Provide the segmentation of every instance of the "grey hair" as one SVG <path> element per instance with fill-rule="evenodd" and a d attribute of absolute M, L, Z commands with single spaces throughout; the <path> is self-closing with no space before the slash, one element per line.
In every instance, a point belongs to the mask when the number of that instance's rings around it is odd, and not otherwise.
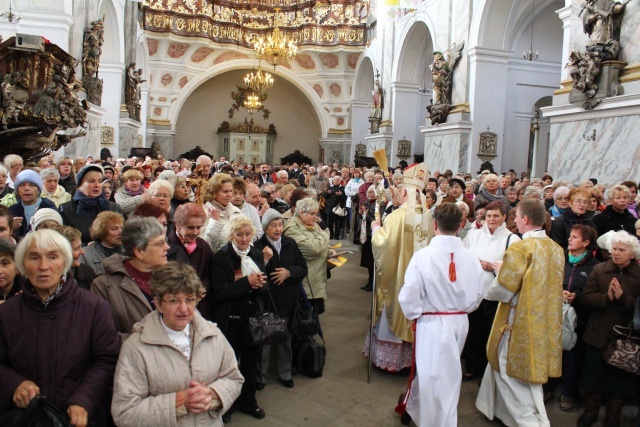
<path fill-rule="evenodd" d="M 149 192 L 152 196 L 153 195 L 155 191 L 161 188 L 165 188 L 170 193 L 170 197 L 172 198 L 174 194 L 175 189 L 173 185 L 171 185 L 171 183 L 166 180 L 162 179 L 157 179 L 152 182 L 149 186 Z"/>
<path fill-rule="evenodd" d="M 307 197 L 299 200 L 296 204 L 295 215 L 298 216 L 303 213 L 308 213 L 313 210 L 319 210 L 319 203 L 312 198 Z"/>
<path fill-rule="evenodd" d="M 158 179 L 167 180 L 170 178 L 175 176 L 175 172 L 171 169 L 167 169 L 163 171 L 158 175 Z"/>
<path fill-rule="evenodd" d="M 461 201 L 458 201 L 454 203 L 461 211 L 466 212 L 467 215 L 469 214 L 469 207 L 465 202 Z M 464 218 L 466 215 L 463 215 Z"/>
<path fill-rule="evenodd" d="M 542 184 L 542 180 L 539 178 L 534 178 L 533 179 L 532 178 L 530 182 L 533 186 L 534 183 L 537 183 Z"/>
<path fill-rule="evenodd" d="M 556 188 L 554 192 L 553 197 L 554 199 L 559 196 L 566 195 L 568 195 L 570 190 L 569 189 L 569 188 L 565 186 L 561 186 L 557 188 Z"/>
<path fill-rule="evenodd" d="M 25 236 L 16 247 L 15 256 L 15 263 L 20 273 L 26 277 L 26 271 L 24 267 L 24 260 L 27 252 L 31 246 L 35 246 L 36 250 L 49 252 L 56 251 L 60 251 L 65 262 L 64 271 L 66 272 L 71 268 L 73 260 L 72 248 L 68 240 L 58 232 L 50 229 L 41 229 L 30 233 Z"/>
<path fill-rule="evenodd" d="M 203 295 L 205 290 L 199 277 L 196 271 L 190 264 L 171 261 L 165 265 L 154 270 L 150 282 L 150 287 L 152 295 L 160 300 L 163 295 L 172 294 L 184 293 L 187 295 L 195 295 L 199 297 Z"/>
<path fill-rule="evenodd" d="M 635 259 L 640 259 L 640 243 L 637 238 L 637 237 L 630 234 L 625 231 L 621 230 L 613 233 L 610 238 L 610 244 L 612 249 L 614 244 L 618 243 L 627 245 L 631 250 Z"/>
<path fill-rule="evenodd" d="M 286 176 L 288 179 L 288 174 L 286 170 L 281 170 L 277 172 L 276 175 L 278 177 L 282 176 Z"/>
<path fill-rule="evenodd" d="M 14 154 L 10 154 L 6 156 L 5 156 L 3 160 L 4 165 L 9 169 L 16 162 L 24 163 L 23 159 L 21 156 Z"/>
<path fill-rule="evenodd" d="M 174 189 L 180 185 L 183 184 L 187 183 L 187 178 L 183 176 L 174 175 L 166 179 L 173 187 L 174 185 Z"/>
<path fill-rule="evenodd" d="M 395 180 L 397 177 L 402 178 L 403 178 L 403 174 L 398 172 L 397 172 L 395 173 L 394 173 L 392 177 L 392 181 L 396 181 Z"/>
<path fill-rule="evenodd" d="M 40 172 L 40 176 L 43 181 L 52 176 L 55 176 L 57 180 L 58 179 L 60 178 L 60 174 L 56 168 L 51 167 L 49 168 L 44 169 Z"/>
<path fill-rule="evenodd" d="M 540 200 L 542 197 L 542 190 L 539 189 L 533 186 L 527 186 L 524 193 L 523 197 L 526 199 L 530 198 Z"/>
<path fill-rule="evenodd" d="M 210 160 L 208 161 L 212 162 L 212 159 L 208 156 L 204 155 L 200 155 L 196 160 L 196 165 L 199 165 L 203 163 L 200 163 L 206 160 Z"/>
<path fill-rule="evenodd" d="M 10 175 L 8 170 L 5 166 L 4 164 L 0 163 L 0 174 Z"/>
<path fill-rule="evenodd" d="M 374 174 L 371 170 L 367 170 L 364 174 L 363 176 L 366 181 L 367 177 L 373 177 L 374 175 Z"/>
<path fill-rule="evenodd" d="M 163 227 L 156 218 L 148 217 L 133 217 L 125 222 L 122 232 L 122 246 L 126 255 L 130 257 L 134 256 L 134 249 L 144 250 L 152 238 L 162 235 L 164 236 L 165 232 Z"/>
<path fill-rule="evenodd" d="M 317 199 L 318 195 L 317 190 L 309 187 L 310 188 L 305 188 L 303 191 L 307 194 L 311 196 L 315 199 Z"/>

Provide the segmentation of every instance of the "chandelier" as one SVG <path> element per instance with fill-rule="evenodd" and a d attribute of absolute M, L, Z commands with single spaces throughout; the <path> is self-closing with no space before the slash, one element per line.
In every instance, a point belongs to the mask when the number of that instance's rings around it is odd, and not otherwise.
<path fill-rule="evenodd" d="M 250 114 L 252 114 L 256 111 L 262 106 L 262 102 L 260 100 L 260 96 L 254 92 L 250 92 L 246 97 L 246 98 L 243 103 L 245 108 L 247 109 Z"/>
<path fill-rule="evenodd" d="M 263 71 L 260 63 L 259 66 L 255 73 L 253 72 L 248 73 L 244 78 L 245 86 L 253 92 L 260 93 L 267 89 L 271 88 L 274 84 L 274 80 L 270 73 L 267 73 Z"/>
<path fill-rule="evenodd" d="M 8 12 L 4 12 L 0 14 L 0 20 L 7 21 L 10 23 L 17 23 L 19 22 L 21 18 L 14 13 L 13 13 L 11 0 L 9 2 L 9 10 Z"/>
<path fill-rule="evenodd" d="M 264 60 L 274 67 L 274 69 L 284 61 L 292 60 L 297 55 L 297 47 L 292 39 L 288 38 L 285 34 L 280 31 L 278 23 L 279 17 L 279 8 L 275 8 L 276 13 L 274 19 L 274 28 L 272 33 L 265 39 L 261 36 L 254 44 L 254 49 L 259 59 Z"/>
<path fill-rule="evenodd" d="M 539 56 L 537 49 L 534 53 L 533 48 L 533 28 L 535 17 L 535 0 L 533 0 L 532 3 L 532 13 L 531 32 L 530 49 L 528 52 L 524 52 L 523 57 L 525 60 L 534 61 L 532 60 L 537 60 Z"/>

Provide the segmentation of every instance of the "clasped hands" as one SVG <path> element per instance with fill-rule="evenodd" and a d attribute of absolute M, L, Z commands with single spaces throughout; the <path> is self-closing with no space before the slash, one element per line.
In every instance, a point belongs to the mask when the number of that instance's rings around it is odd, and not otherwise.
<path fill-rule="evenodd" d="M 13 396 L 13 401 L 16 406 L 21 409 L 26 409 L 33 398 L 40 393 L 39 387 L 33 382 L 28 380 L 23 382 L 15 389 Z M 77 427 L 86 427 L 88 424 L 88 413 L 82 406 L 72 404 L 68 406 L 67 411 L 70 421 L 69 420 L 70 425 Z"/>
<path fill-rule="evenodd" d="M 611 302 L 618 299 L 623 295 L 623 291 L 621 286 L 618 280 L 614 277 L 611 281 L 609 287 L 607 291 L 607 296 Z"/>
<path fill-rule="evenodd" d="M 187 410 L 195 414 L 199 414 L 211 410 L 212 402 L 219 399 L 219 397 L 215 391 L 204 383 L 200 383 L 191 381 L 188 389 L 180 391 L 176 393 L 176 408 L 184 405 Z"/>

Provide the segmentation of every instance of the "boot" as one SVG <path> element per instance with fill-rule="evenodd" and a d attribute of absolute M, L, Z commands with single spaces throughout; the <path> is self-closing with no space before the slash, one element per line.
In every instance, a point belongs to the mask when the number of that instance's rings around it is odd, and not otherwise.
<path fill-rule="evenodd" d="M 577 426 L 581 427 L 589 427 L 594 424 L 598 420 L 600 407 L 602 399 L 602 393 L 597 393 L 595 394 L 586 394 L 584 399 L 585 403 L 585 411 L 578 420 Z"/>
<path fill-rule="evenodd" d="M 608 399 L 606 404 L 605 419 L 605 427 L 620 427 L 620 416 L 624 405 L 625 399 L 621 396 L 611 395 Z"/>

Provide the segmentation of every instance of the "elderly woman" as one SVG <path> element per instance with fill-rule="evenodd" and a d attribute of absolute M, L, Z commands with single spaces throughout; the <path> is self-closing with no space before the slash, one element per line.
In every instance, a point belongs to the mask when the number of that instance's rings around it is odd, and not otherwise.
<path fill-rule="evenodd" d="M 332 185 L 328 187 L 324 194 L 325 201 L 325 213 L 328 219 L 327 225 L 330 232 L 330 239 L 340 239 L 345 217 L 336 214 L 332 211 L 338 207 L 345 210 L 346 202 L 345 188 L 340 183 L 341 178 L 338 176 L 332 177 Z"/>
<path fill-rule="evenodd" d="M 324 300 L 327 295 L 326 291 L 327 281 L 327 261 L 329 253 L 329 237 L 320 227 L 317 223 L 319 216 L 319 203 L 312 198 L 303 198 L 297 202 L 294 217 L 285 226 L 283 233 L 296 241 L 307 263 L 308 271 L 307 277 L 303 284 L 310 301 L 314 306 L 316 313 L 320 314 L 324 312 Z"/>
<path fill-rule="evenodd" d="M 141 183 L 143 176 L 141 172 L 135 169 L 130 169 L 123 173 L 121 177 L 123 184 L 123 186 L 116 191 L 114 197 L 116 202 L 120 207 L 126 218 L 138 205 L 151 201 L 151 195 L 144 188 Z"/>
<path fill-rule="evenodd" d="M 90 229 L 91 225 L 99 213 L 106 211 L 120 212 L 120 207 L 114 203 L 107 200 L 104 196 L 102 190 L 103 173 L 101 166 L 90 164 L 79 171 L 76 175 L 76 179 L 78 187 L 71 201 L 60 206 L 60 211 L 65 225 L 69 225 L 82 231 L 82 240 L 85 245 L 91 241 Z"/>
<path fill-rule="evenodd" d="M 4 165 L 0 164 L 0 199 L 4 198 L 5 196 L 14 192 L 14 189 L 9 186 L 8 183 L 9 171 Z"/>
<path fill-rule="evenodd" d="M 65 190 L 68 193 L 73 196 L 76 190 L 77 186 L 75 175 L 73 168 L 73 163 L 71 158 L 65 156 L 59 159 L 56 166 L 59 173 L 60 174 L 59 183 Z"/>
<path fill-rule="evenodd" d="M 169 211 L 171 207 L 170 202 L 173 197 L 174 193 L 174 189 L 173 185 L 166 180 L 154 180 L 150 185 L 148 189 L 149 193 L 151 197 L 150 202 L 164 210 Z M 166 220 L 170 220 L 169 216 Z"/>
<path fill-rule="evenodd" d="M 66 226 L 60 226 L 53 229 L 55 230 L 68 240 L 71 245 L 73 260 L 70 272 L 74 277 L 78 286 L 86 290 L 90 290 L 91 284 L 95 278 L 96 274 L 91 266 L 81 263 L 80 257 L 85 254 L 82 244 L 80 231 L 72 227 Z"/>
<path fill-rule="evenodd" d="M 167 236 L 174 231 L 173 224 L 169 224 L 169 215 L 168 210 L 162 208 L 152 203 L 144 203 L 144 204 L 137 206 L 133 213 L 132 217 L 147 217 L 156 218 L 163 228 Z M 188 263 L 188 258 L 186 252 L 181 244 L 175 244 L 167 240 L 167 243 L 169 247 L 167 254 L 167 261 L 177 261 L 183 263 Z"/>
<path fill-rule="evenodd" d="M 367 202 L 368 198 L 367 195 L 367 191 L 370 186 L 373 185 L 374 175 L 373 171 L 369 170 L 364 173 L 363 177 L 365 182 L 358 188 L 358 194 L 359 204 L 362 205 Z"/>
<path fill-rule="evenodd" d="M 51 229 L 63 225 L 63 221 L 60 215 L 57 210 L 50 208 L 44 208 L 38 210 L 33 216 L 30 221 L 31 229 L 34 231 L 41 229 Z"/>
<path fill-rule="evenodd" d="M 565 250 L 567 249 L 568 240 L 572 227 L 577 224 L 581 224 L 589 226 L 596 229 L 595 225 L 587 212 L 587 208 L 590 202 L 590 194 L 588 190 L 580 187 L 569 190 L 568 197 L 568 206 L 560 216 L 556 217 L 552 223 L 551 233 L 550 237 Z"/>
<path fill-rule="evenodd" d="M 640 294 L 640 267 L 636 261 L 640 256 L 640 244 L 637 238 L 624 231 L 616 231 L 611 238 L 611 259 L 595 266 L 588 278 L 580 299 L 582 306 L 590 310 L 588 322 L 583 335 L 585 346 L 584 366 L 581 385 L 585 393 L 585 411 L 578 421 L 581 426 L 589 426 L 597 421 L 600 407 L 604 394 L 608 396 L 606 403 L 605 426 L 618 426 L 620 422 L 620 415 L 626 398 L 635 398 L 637 394 L 637 377 L 607 364 L 602 356 L 609 342 L 612 330 L 615 325 L 628 325 L 632 319 L 637 298 Z"/>
<path fill-rule="evenodd" d="M 300 286 L 307 274 L 307 264 L 295 240 L 283 235 L 283 219 L 281 214 L 275 210 L 269 209 L 262 217 L 262 227 L 266 233 L 255 243 L 256 249 L 262 252 L 266 247 L 271 250 L 265 252 L 266 271 L 271 294 L 278 313 L 282 317 L 288 321 L 292 317 L 296 302 L 300 297 Z M 291 335 L 287 334 L 288 338 L 285 342 L 276 345 L 276 365 L 279 381 L 287 388 L 292 388 L 294 385 L 291 374 L 292 358 Z M 267 381 L 271 349 L 271 345 L 264 345 L 260 350 L 261 355 L 258 360 L 257 390 L 263 389 Z"/>
<path fill-rule="evenodd" d="M 55 168 L 49 168 L 41 171 L 40 174 L 43 184 L 43 190 L 41 194 L 41 197 L 49 199 L 58 207 L 62 204 L 71 201 L 71 196 L 59 183 L 60 174 Z"/>
<path fill-rule="evenodd" d="M 198 308 L 203 317 L 209 321 L 211 318 L 210 309 L 211 304 L 210 279 L 210 270 L 213 254 L 209 245 L 202 238 L 198 237 L 207 219 L 207 217 L 202 207 L 194 203 L 187 203 L 179 206 L 174 213 L 174 218 L 175 230 L 169 233 L 168 240 L 169 243 L 184 248 L 188 258 L 188 262 L 196 271 L 203 285 L 206 295 L 204 299 L 199 303 Z"/>
<path fill-rule="evenodd" d="M 151 272 L 167 263 L 167 251 L 169 247 L 165 241 L 165 232 L 161 224 L 154 218 L 135 218 L 127 221 L 122 231 L 122 244 L 125 256 L 116 254 L 103 260 L 104 274 L 97 276 L 91 287 L 91 291 L 101 296 L 109 302 L 112 310 L 118 332 L 125 338 L 131 333 L 133 326 L 154 309 L 150 286 Z"/>
<path fill-rule="evenodd" d="M 17 198 L 17 203 L 10 207 L 9 211 L 13 217 L 13 235 L 17 242 L 31 230 L 31 220 L 37 211 L 44 208 L 50 208 L 57 211 L 55 204 L 50 200 L 41 198 L 42 182 L 38 173 L 32 170 L 24 170 L 18 174 L 14 182 Z"/>
<path fill-rule="evenodd" d="M 593 218 L 593 222 L 595 225 L 599 235 L 601 236 L 610 231 L 624 230 L 630 234 L 635 235 L 635 219 L 631 213 L 627 209 L 629 197 L 629 191 L 627 187 L 621 185 L 617 185 L 610 188 L 608 192 L 608 199 L 610 204 L 605 208 L 603 212 Z"/>
<path fill-rule="evenodd" d="M 548 210 L 553 218 L 555 219 L 561 216 L 569 206 L 569 195 L 570 189 L 565 186 L 560 186 L 555 189 L 553 196 L 553 205 Z"/>
<path fill-rule="evenodd" d="M 93 244 L 89 245 L 84 248 L 84 254 L 80 256 L 80 262 L 92 267 L 96 274 L 101 274 L 105 272 L 102 262 L 105 259 L 115 254 L 122 254 L 121 240 L 124 221 L 122 214 L 116 212 L 106 211 L 100 213 L 96 218 L 91 227 L 90 231 Z"/>
<path fill-rule="evenodd" d="M 470 229 L 463 243 L 480 261 L 483 270 L 482 277 L 485 296 L 495 277 L 494 262 L 501 261 L 508 246 L 521 240 L 517 235 L 510 232 L 505 225 L 507 208 L 502 201 L 494 201 L 485 206 L 485 212 L 484 223 L 480 229 Z M 472 313 L 468 314 L 469 324 L 469 330 L 464 350 L 466 372 L 463 376 L 463 381 L 467 381 L 482 375 L 487 365 L 486 347 L 498 304 L 497 302 L 484 299 L 477 310 Z"/>
<path fill-rule="evenodd" d="M 474 201 L 474 206 L 481 205 L 485 205 L 485 206 L 494 201 L 501 201 L 506 204 L 505 197 L 499 189 L 499 181 L 497 175 L 493 174 L 486 175 L 478 193 Z"/>
<path fill-rule="evenodd" d="M 189 197 L 191 193 L 191 189 L 187 182 L 187 178 L 180 176 L 174 176 L 167 179 L 167 181 L 174 187 L 173 197 L 170 202 L 171 209 L 170 212 L 172 218 L 175 211 L 180 205 L 184 204 L 189 203 Z"/>
<path fill-rule="evenodd" d="M 629 198 L 627 208 L 629 212 L 633 215 L 635 219 L 638 219 L 638 205 L 636 199 L 638 191 L 638 186 L 636 182 L 632 181 L 625 181 L 620 184 L 626 187 L 629 189 Z"/>
<path fill-rule="evenodd" d="M 71 246 L 63 236 L 52 230 L 40 230 L 27 235 L 17 247 L 15 257 L 17 268 L 27 279 L 22 293 L 6 301 L 0 311 L 0 414 L 16 408 L 18 413 L 26 409 L 33 396 L 42 395 L 51 403 L 70 417 L 70 424 L 80 427 L 104 424 L 107 417 L 107 403 L 120 347 L 120 341 L 114 326 L 109 306 L 105 301 L 78 287 L 73 276 L 67 273 L 73 262 Z M 0 420 L 0 424 L 6 425 L 6 421 Z"/>
<path fill-rule="evenodd" d="M 226 174 L 215 174 L 208 182 L 204 198 L 205 204 L 204 209 L 208 216 L 208 220 L 202 232 L 201 237 L 208 242 L 211 247 L 213 253 L 215 253 L 226 244 L 229 231 L 229 225 L 230 221 L 243 215 L 239 208 L 238 208 L 231 203 L 233 192 L 232 177 Z"/>
<path fill-rule="evenodd" d="M 114 181 L 109 179 L 107 179 L 102 182 L 102 186 L 103 194 L 106 199 L 110 201 L 114 201 Z"/>
<path fill-rule="evenodd" d="M 256 396 L 258 347 L 253 344 L 249 329 L 249 318 L 256 314 L 260 295 L 267 282 L 264 265 L 263 253 L 272 251 L 265 249 L 262 252 L 250 245 L 256 232 L 251 220 L 243 216 L 230 221 L 228 241 L 219 251 L 214 254 L 211 269 L 211 289 L 213 305 L 211 309 L 212 319 L 216 323 L 234 349 L 237 358 L 241 361 L 240 370 L 245 379 L 239 398 L 234 407 L 258 419 L 264 418 L 266 412 L 258 406 Z M 231 412 L 227 412 L 225 422 L 230 420 Z"/>
<path fill-rule="evenodd" d="M 195 308 L 204 291 L 197 274 L 191 266 L 172 262 L 154 271 L 150 285 L 156 310 L 150 313 L 134 326 L 133 333 L 123 346 L 115 374 L 112 412 L 115 423 L 120 427 L 163 426 L 223 426 L 221 415 L 229 409 L 239 394 L 243 380 L 239 372 L 233 350 L 217 326 L 203 318 Z"/>
<path fill-rule="evenodd" d="M 17 294 L 22 290 L 22 280 L 15 263 L 14 257 L 16 246 L 14 242 L 6 239 L 0 238 L 0 304 L 4 303 L 8 299 Z"/>

